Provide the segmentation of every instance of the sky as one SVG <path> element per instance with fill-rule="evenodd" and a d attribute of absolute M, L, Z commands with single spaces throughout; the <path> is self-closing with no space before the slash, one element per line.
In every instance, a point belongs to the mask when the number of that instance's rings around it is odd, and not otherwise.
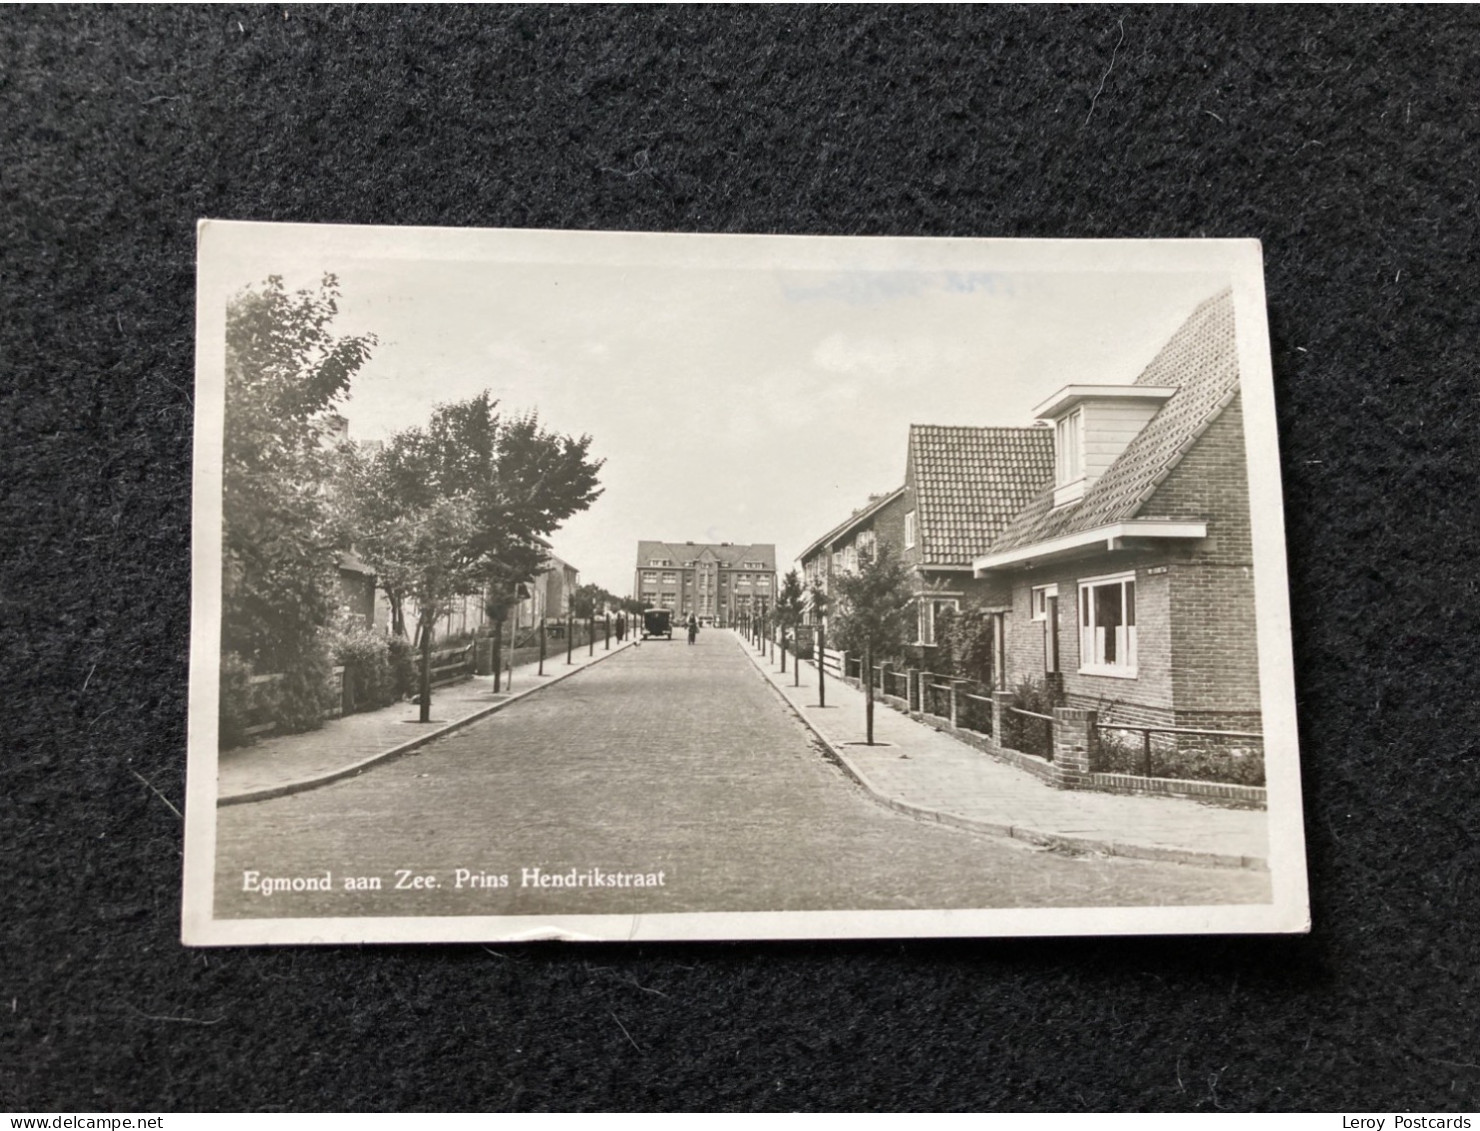
<path fill-rule="evenodd" d="M 526 242 L 517 256 L 324 254 L 311 270 L 282 271 L 291 286 L 310 284 L 323 269 L 336 273 L 342 293 L 336 330 L 380 338 L 342 407 L 353 439 L 374 440 L 426 420 L 434 403 L 465 399 L 487 388 L 511 412 L 537 411 L 546 428 L 591 437 L 604 494 L 552 536 L 554 552 L 618 596 L 631 593 L 638 539 L 775 544 L 783 571 L 801 550 L 869 499 L 902 484 L 909 423 L 1030 426 L 1033 407 L 1066 383 L 1130 383 L 1197 304 L 1228 284 L 1219 270 L 1066 270 L 1050 255 L 1037 270 L 1018 256 L 913 254 L 890 256 L 759 255 L 740 237 L 670 237 L 650 256 L 640 236 L 614 254 L 609 244 L 583 258 L 579 236 L 565 235 L 547 257 Z"/>

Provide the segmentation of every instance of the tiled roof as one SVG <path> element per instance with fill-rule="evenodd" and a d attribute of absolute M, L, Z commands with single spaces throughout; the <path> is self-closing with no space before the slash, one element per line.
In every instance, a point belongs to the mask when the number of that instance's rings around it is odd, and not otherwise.
<path fill-rule="evenodd" d="M 1051 429 L 1030 428 L 911 425 L 909 436 L 909 459 L 915 491 L 916 520 L 923 565 L 964 565 L 987 550 L 1010 519 L 1026 505 L 1044 479 L 1053 475 L 1053 440 Z"/>
<path fill-rule="evenodd" d="M 899 497 L 905 488 L 901 486 L 890 492 L 872 497 L 867 505 L 854 511 L 845 521 L 839 524 L 805 548 L 798 556 L 798 560 L 805 562 L 814 556 L 817 552 L 825 550 L 834 542 L 847 534 L 856 526 L 871 519 L 880 510 Z"/>
<path fill-rule="evenodd" d="M 674 567 L 682 567 L 685 562 L 699 558 L 708 549 L 722 565 L 728 567 L 739 567 L 745 562 L 762 562 L 765 569 L 775 570 L 775 544 L 735 544 L 671 543 L 659 541 L 642 540 L 638 543 L 637 568 L 648 568 L 648 562 L 653 559 L 670 560 Z"/>
<path fill-rule="evenodd" d="M 1178 389 L 1108 469 L 1089 487 L 1081 501 L 1052 510 L 1053 483 L 1051 466 L 1040 478 L 1032 501 L 1016 516 L 989 549 L 996 553 L 1134 518 L 1159 485 L 1239 391 L 1232 293 L 1226 290 L 1200 304 L 1134 382 L 1138 385 L 1173 387 Z"/>

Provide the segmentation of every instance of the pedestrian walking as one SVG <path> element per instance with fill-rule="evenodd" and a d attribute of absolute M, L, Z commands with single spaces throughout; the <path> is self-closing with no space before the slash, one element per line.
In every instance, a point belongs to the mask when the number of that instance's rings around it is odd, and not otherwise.
<path fill-rule="evenodd" d="M 691 613 L 688 619 L 687 626 L 687 634 L 688 644 L 692 646 L 695 642 L 699 631 L 699 626 L 695 615 Z"/>

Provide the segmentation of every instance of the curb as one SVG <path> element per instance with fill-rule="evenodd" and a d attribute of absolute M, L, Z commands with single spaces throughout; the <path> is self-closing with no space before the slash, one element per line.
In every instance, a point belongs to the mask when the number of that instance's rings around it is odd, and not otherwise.
<path fill-rule="evenodd" d="M 905 815 L 965 830 L 1018 840 L 1039 847 L 1079 853 L 1094 853 L 1125 858 L 1178 863 L 1198 866 L 1268 871 L 1268 861 L 1263 858 L 1157 846 L 1044 832 L 1028 827 L 986 821 L 900 800 L 876 786 L 860 768 L 802 712 L 790 700 L 742 639 L 738 641 L 762 677 L 796 718 L 800 720 L 832 754 L 838 762 L 874 799 L 885 807 Z"/>
<path fill-rule="evenodd" d="M 375 766 L 406 754 L 434 740 L 499 711 L 516 702 L 576 675 L 632 646 L 635 642 L 629 639 L 586 663 L 557 675 L 546 677 L 546 682 L 532 686 L 431 731 L 419 735 L 390 749 L 370 756 L 352 764 L 312 777 L 225 796 L 217 796 L 217 808 L 266 800 L 306 791 L 355 775 Z"/>

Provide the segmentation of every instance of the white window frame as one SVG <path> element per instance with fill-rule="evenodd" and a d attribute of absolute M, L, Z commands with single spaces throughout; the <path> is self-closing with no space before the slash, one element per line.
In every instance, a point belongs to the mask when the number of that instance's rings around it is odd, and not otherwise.
<path fill-rule="evenodd" d="M 642 575 L 642 581 L 645 583 L 657 584 L 659 579 L 657 572 L 644 572 Z"/>
<path fill-rule="evenodd" d="M 914 643 L 919 646 L 936 646 L 935 622 L 940 606 L 949 606 L 951 610 L 960 613 L 960 603 L 958 598 L 939 597 L 928 594 L 923 594 L 917 597 L 917 639 Z"/>
<path fill-rule="evenodd" d="M 1047 619 L 1047 598 L 1058 596 L 1058 584 L 1050 584 L 1031 588 L 1030 594 L 1030 616 L 1032 621 L 1043 621 Z"/>
<path fill-rule="evenodd" d="M 1135 591 L 1136 574 L 1132 572 L 1079 579 L 1076 607 L 1080 644 L 1079 673 L 1130 679 L 1137 678 L 1137 646 Z M 1121 587 L 1121 604 L 1124 623 L 1116 629 L 1115 650 L 1118 659 L 1112 663 L 1105 660 L 1105 628 L 1095 623 L 1094 591 L 1117 585 Z M 1129 598 L 1125 591 L 1129 585 Z"/>
<path fill-rule="evenodd" d="M 662 577 L 662 584 L 669 585 L 677 584 L 677 573 L 669 571 L 671 572 L 665 572 Z"/>
<path fill-rule="evenodd" d="M 1055 421 L 1055 481 L 1057 486 L 1063 487 L 1083 479 L 1085 474 L 1084 463 L 1084 411 L 1081 405 Z"/>
<path fill-rule="evenodd" d="M 904 543 L 906 548 L 915 548 L 917 534 L 916 529 L 916 512 L 912 510 L 905 513 L 904 522 L 905 529 L 904 534 Z"/>

